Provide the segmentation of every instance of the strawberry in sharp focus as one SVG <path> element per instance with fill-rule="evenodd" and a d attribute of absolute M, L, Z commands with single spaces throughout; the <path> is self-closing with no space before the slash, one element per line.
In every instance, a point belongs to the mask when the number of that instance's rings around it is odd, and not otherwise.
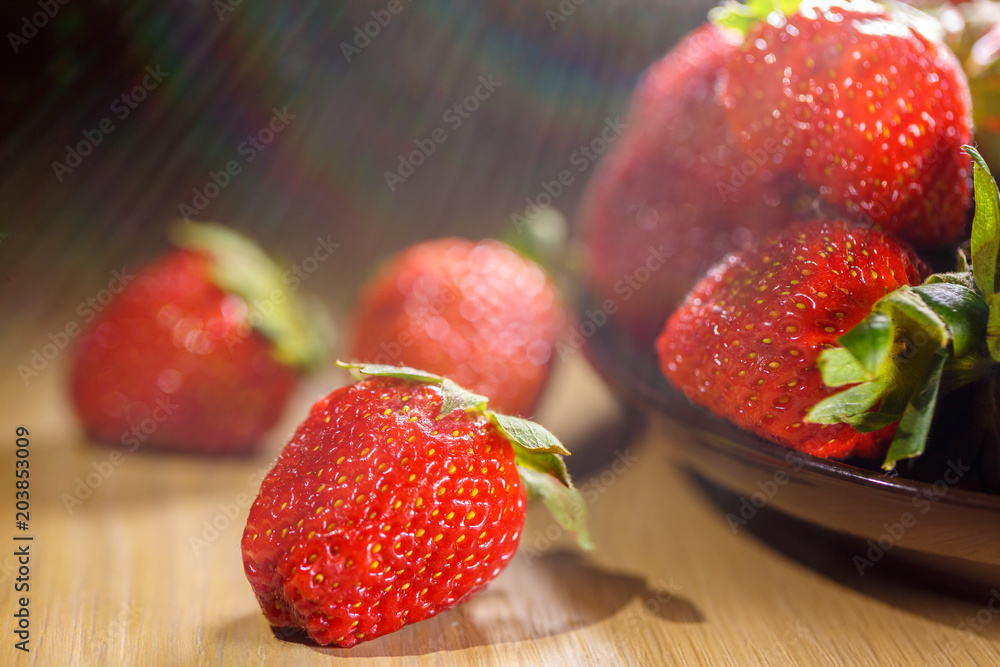
<path fill-rule="evenodd" d="M 920 247 L 952 242 L 962 238 L 970 202 L 968 158 L 959 148 L 970 141 L 972 123 L 968 83 L 957 60 L 934 33 L 935 23 L 913 11 L 893 10 L 865 1 L 782 2 L 783 16 L 773 0 L 756 0 L 745 5 L 730 3 L 713 16 L 721 24 L 740 28 L 747 37 L 729 61 L 723 87 L 728 124 L 748 153 L 767 155 L 777 170 L 797 174 L 843 217 L 893 233 Z"/>
<path fill-rule="evenodd" d="M 816 361 L 824 349 L 835 347 L 839 337 L 867 317 L 879 299 L 903 286 L 919 284 L 924 266 L 906 245 L 879 231 L 853 227 L 842 221 L 812 221 L 796 224 L 747 251 L 725 260 L 697 285 L 667 323 L 656 345 L 663 373 L 691 400 L 740 426 L 780 444 L 820 457 L 875 456 L 883 453 L 893 435 L 891 424 L 864 434 L 847 423 L 822 425 L 806 421 L 810 408 L 838 391 L 825 385 Z"/>
<path fill-rule="evenodd" d="M 299 301 L 282 281 L 282 271 L 250 240 L 219 225 L 177 225 L 174 236 L 179 247 L 141 270 L 82 333 L 71 365 L 71 397 L 80 419 L 94 437 L 109 444 L 163 448 L 206 453 L 231 453 L 253 449 L 260 436 L 275 424 L 302 371 L 318 362 L 325 345 Z"/>
<path fill-rule="evenodd" d="M 810 205 L 800 201 L 793 177 L 781 177 L 766 155 L 753 157 L 742 149 L 735 134 L 727 129 L 725 109 L 718 94 L 724 67 L 733 57 L 739 45 L 726 30 L 708 23 L 685 37 L 672 51 L 649 68 L 632 97 L 626 130 L 614 143 L 588 183 L 580 221 L 586 283 L 600 301 L 612 299 L 616 307 L 615 320 L 643 349 L 649 348 L 669 314 L 706 270 L 729 252 L 747 247 L 757 240 L 789 224 L 798 208 Z"/>
<path fill-rule="evenodd" d="M 582 546 L 589 546 L 584 526 L 585 503 L 570 482 L 559 454 L 568 454 L 549 432 L 526 420 L 494 413 L 486 407 L 486 398 L 464 390 L 450 380 L 405 367 L 347 365 L 365 380 L 338 389 L 315 404 L 266 477 L 250 513 L 242 541 L 244 569 L 266 617 L 274 626 L 303 628 L 316 642 L 347 647 L 389 633 L 453 607 L 479 591 L 503 569 L 516 550 L 523 525 L 527 497 L 540 496 L 566 528 L 577 531 Z"/>
<path fill-rule="evenodd" d="M 512 414 L 528 415 L 533 410 L 551 370 L 556 340 L 566 318 L 556 287 L 540 266 L 496 240 L 471 241 L 459 238 L 446 238 L 415 244 L 390 260 L 360 291 L 353 315 L 352 357 L 359 361 L 417 367 L 445 376 L 488 397 L 497 409 Z"/>

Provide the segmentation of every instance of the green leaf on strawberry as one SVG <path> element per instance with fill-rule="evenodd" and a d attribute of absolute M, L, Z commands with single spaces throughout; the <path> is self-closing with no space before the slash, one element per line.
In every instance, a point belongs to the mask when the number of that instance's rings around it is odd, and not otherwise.
<path fill-rule="evenodd" d="M 974 172 L 974 193 L 976 204 L 975 218 L 972 231 L 972 253 L 973 273 L 977 286 L 983 295 L 992 295 L 995 291 L 995 280 L 998 248 L 1000 248 L 1000 208 L 998 208 L 997 187 L 984 158 L 974 149 L 966 145 L 963 149 L 973 158 Z"/>
<path fill-rule="evenodd" d="M 822 424 L 849 423 L 860 431 L 873 430 L 899 422 L 882 468 L 891 470 L 898 461 L 921 455 L 925 450 L 939 394 L 984 377 L 1000 358 L 1000 310 L 1000 298 L 994 293 L 997 257 L 1000 238 L 997 186 L 980 154 L 970 146 L 963 147 L 975 163 L 976 208 L 972 234 L 972 271 L 931 275 L 924 284 L 912 288 L 903 286 L 880 299 L 861 323 L 837 339 L 841 347 L 824 350 L 817 361 L 827 386 L 854 385 L 815 404 L 806 420 Z"/>
<path fill-rule="evenodd" d="M 839 339 L 846 355 L 836 355 L 842 365 L 831 362 L 829 358 L 820 357 L 819 362 L 824 381 L 829 386 L 838 386 L 853 382 L 874 380 L 878 374 L 890 352 L 892 341 L 892 326 L 890 318 L 882 313 L 874 313 Z"/>
<path fill-rule="evenodd" d="M 496 413 L 492 413 L 492 418 L 506 437 L 526 450 L 570 455 L 568 451 L 564 448 L 551 432 L 534 422 L 521 418 Z"/>
<path fill-rule="evenodd" d="M 719 6 L 709 11 L 709 19 L 715 24 L 735 30 L 746 36 L 752 26 L 760 21 L 765 20 L 772 15 L 786 15 L 794 13 L 798 10 L 801 0 L 749 0 L 742 2 L 735 0 L 728 0 Z"/>
<path fill-rule="evenodd" d="M 923 453 L 931 419 L 945 368 L 952 360 L 972 353 L 978 348 L 985 329 L 987 314 L 985 303 L 972 289 L 955 283 L 937 282 L 911 288 L 904 286 L 892 292 L 875 304 L 872 313 L 853 329 L 837 340 L 843 347 L 824 350 L 817 361 L 827 386 L 841 386 L 860 380 L 865 381 L 818 402 L 806 417 L 810 421 L 823 424 L 849 423 L 860 431 L 876 430 L 901 421 L 883 467 L 891 469 L 898 460 Z"/>
<path fill-rule="evenodd" d="M 396 366 L 380 364 L 358 363 L 346 363 L 338 360 L 335 365 L 351 372 L 356 378 L 361 379 L 366 376 L 392 377 L 420 382 L 426 382 L 434 384 L 443 384 L 444 378 L 438 375 L 404 366 Z"/>
<path fill-rule="evenodd" d="M 584 499 L 579 493 L 567 493 L 566 487 L 558 483 L 552 475 L 521 465 L 517 465 L 519 473 L 527 489 L 530 499 L 540 499 L 559 524 L 577 535 L 577 543 L 582 549 L 591 550 L 594 546 L 586 526 L 587 511 Z"/>
<path fill-rule="evenodd" d="M 920 389 L 916 391 L 908 403 L 897 428 L 896 433 L 882 466 L 886 470 L 892 470 L 898 461 L 921 455 L 925 450 L 940 388 L 942 374 L 949 355 L 945 348 L 938 348 L 919 385 Z"/>
<path fill-rule="evenodd" d="M 256 330 L 272 341 L 276 358 L 287 365 L 309 370 L 317 367 L 326 356 L 329 341 L 332 337 L 321 307 L 296 295 L 283 278 L 286 272 L 255 243 L 245 236 L 228 227 L 212 223 L 178 223 L 170 230 L 170 238 L 177 246 L 207 255 L 211 261 L 211 279 L 219 288 L 243 298 L 251 315 L 248 320 Z"/>

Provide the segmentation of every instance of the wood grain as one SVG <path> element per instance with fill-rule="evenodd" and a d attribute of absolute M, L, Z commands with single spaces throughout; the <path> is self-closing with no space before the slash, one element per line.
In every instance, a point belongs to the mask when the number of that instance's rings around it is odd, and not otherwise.
<path fill-rule="evenodd" d="M 579 355 L 562 366 L 540 416 L 577 449 L 578 482 L 590 504 L 596 551 L 582 555 L 538 507 L 531 510 L 517 557 L 490 587 L 469 603 L 397 633 L 347 650 L 319 648 L 296 637 L 277 637 L 259 611 L 242 571 L 239 542 L 250 501 L 289 429 L 313 399 L 345 379 L 331 372 L 304 387 L 285 421 L 269 438 L 265 454 L 245 459 L 200 459 L 139 452 L 127 454 L 85 499 L 87 477 L 109 464 L 110 450 L 87 442 L 79 433 L 61 393 L 61 368 L 52 369 L 25 393 L 21 387 L 4 386 L 2 479 L 12 486 L 14 425 L 27 424 L 32 435 L 31 651 L 14 651 L 14 579 L 12 493 L 3 488 L 6 544 L 0 557 L 0 603 L 3 609 L 1 663 L 23 665 L 324 665 L 335 664 L 578 665 L 745 664 L 955 665 L 1000 663 L 1000 622 L 986 622 L 977 633 L 958 629 L 963 620 L 984 611 L 983 604 L 928 591 L 914 582 L 844 576 L 842 555 L 805 563 L 782 554 L 744 530 L 734 535 L 721 515 L 671 462 L 670 446 L 685 436 L 678 428 L 653 428 L 625 440 L 619 410 Z M 66 499 L 75 493 L 80 503 L 67 509 Z"/>

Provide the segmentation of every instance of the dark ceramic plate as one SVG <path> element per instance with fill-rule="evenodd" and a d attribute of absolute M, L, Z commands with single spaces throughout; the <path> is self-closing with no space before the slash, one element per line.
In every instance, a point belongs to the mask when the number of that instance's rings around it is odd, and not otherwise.
<path fill-rule="evenodd" d="M 875 462 L 841 462 L 826 460 L 788 450 L 742 430 L 689 403 L 684 396 L 672 388 L 660 374 L 654 352 L 634 343 L 608 323 L 588 338 L 587 355 L 614 390 L 689 433 L 690 438 L 670 438 L 677 460 L 711 493 L 735 532 L 745 528 L 751 531 L 762 517 L 786 517 L 791 530 L 804 524 L 834 536 L 844 563 L 850 563 L 860 575 L 901 565 L 930 575 L 940 586 L 977 592 L 1000 586 L 1000 496 L 986 491 L 992 488 L 984 467 L 981 443 L 962 431 L 966 418 L 957 414 L 949 423 L 937 418 L 935 452 L 918 465 L 900 466 L 897 475 L 882 473 Z M 972 403 L 967 395 L 954 397 L 951 415 Z"/>

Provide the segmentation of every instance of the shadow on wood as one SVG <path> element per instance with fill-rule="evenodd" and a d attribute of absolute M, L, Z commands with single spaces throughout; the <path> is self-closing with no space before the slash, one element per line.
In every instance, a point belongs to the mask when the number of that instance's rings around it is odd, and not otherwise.
<path fill-rule="evenodd" d="M 705 621 L 699 609 L 664 583 L 650 585 L 639 577 L 607 570 L 592 563 L 576 552 L 554 552 L 533 558 L 517 557 L 493 584 L 473 599 L 455 608 L 386 636 L 345 649 L 318 646 L 298 629 L 272 628 L 260 638 L 261 649 L 269 653 L 307 649 L 343 658 L 359 658 L 430 654 L 494 645 L 543 639 L 605 623 L 609 641 L 624 641 L 644 625 L 660 623 L 700 623 Z M 239 619 L 219 630 L 222 636 L 246 635 L 248 628 L 263 628 L 267 623 L 260 614 Z"/>
<path fill-rule="evenodd" d="M 855 556 L 864 557 L 871 545 L 857 538 L 833 532 L 774 510 L 765 505 L 758 509 L 752 520 L 741 524 L 742 529 L 788 558 L 866 596 L 874 598 L 891 607 L 995 641 L 1000 639 L 1000 622 L 994 609 L 1000 601 L 1000 591 L 995 589 L 989 591 L 963 580 L 947 578 L 939 572 L 929 573 L 902 555 L 903 547 L 887 550 L 860 574 Z M 742 498 L 707 481 L 692 471 L 689 479 L 720 511 L 738 516 Z M 936 595 L 948 604 L 927 605 L 927 595 Z"/>

